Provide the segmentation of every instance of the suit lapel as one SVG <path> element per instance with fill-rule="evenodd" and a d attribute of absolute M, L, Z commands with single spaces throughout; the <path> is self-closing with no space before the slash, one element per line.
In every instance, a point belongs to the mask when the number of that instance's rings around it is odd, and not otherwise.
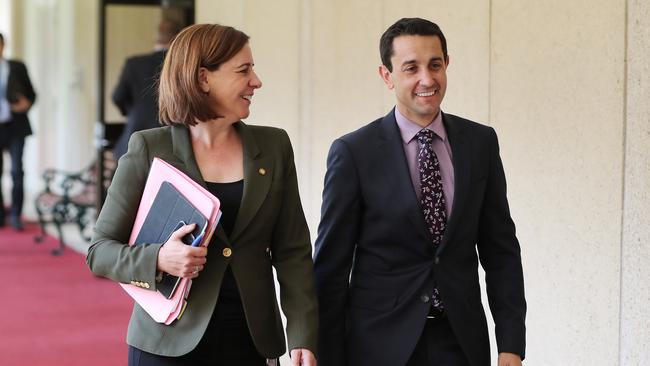
<path fill-rule="evenodd" d="M 243 122 L 239 122 L 234 125 L 241 137 L 244 151 L 244 185 L 242 201 L 232 233 L 229 241 L 222 229 L 217 231 L 217 237 L 228 244 L 237 239 L 243 232 L 257 212 L 268 194 L 273 176 L 274 162 L 271 157 L 263 155 L 248 127 Z M 172 138 L 174 155 L 184 163 L 184 170 L 188 176 L 206 188 L 205 183 L 195 160 L 188 129 L 181 126 L 172 126 Z"/>
<path fill-rule="evenodd" d="M 184 170 L 187 175 L 196 182 L 200 184 L 206 189 L 206 185 L 195 159 L 188 128 L 175 125 L 171 127 L 172 137 L 173 153 L 184 165 Z"/>
<path fill-rule="evenodd" d="M 451 215 L 448 219 L 446 229 L 438 249 L 438 255 L 444 250 L 458 225 L 459 219 L 462 215 L 466 199 L 469 193 L 471 174 L 470 145 L 457 123 L 454 123 L 452 116 L 448 116 L 443 113 L 443 122 L 446 129 L 453 155 L 454 179 L 454 200 L 452 207 Z"/>
<path fill-rule="evenodd" d="M 274 162 L 270 156 L 266 156 L 260 151 L 255 139 L 250 130 L 243 122 L 238 122 L 235 126 L 240 134 L 242 141 L 244 152 L 244 184 L 243 195 L 236 221 L 232 233 L 231 238 L 233 241 L 237 240 L 249 224 L 263 203 L 270 189 L 272 179 L 274 172 Z"/>
<path fill-rule="evenodd" d="M 387 176 L 393 180 L 389 186 L 391 190 L 395 192 L 395 199 L 406 204 L 409 219 L 417 230 L 427 241 L 432 241 L 427 231 L 423 213 L 412 183 L 401 136 L 396 122 L 394 108 L 381 122 L 379 151 L 379 155 L 390 173 Z"/>
<path fill-rule="evenodd" d="M 6 65 L 7 67 L 7 76 L 5 88 L 5 98 L 9 99 L 13 97 L 16 92 L 17 87 L 16 86 L 17 82 L 16 81 L 16 68 L 13 62 L 7 61 Z"/>
<path fill-rule="evenodd" d="M 407 210 L 409 219 L 417 230 L 428 242 L 432 240 L 428 232 L 420 204 L 414 191 L 398 127 L 392 110 L 381 122 L 381 128 L 379 149 L 382 159 L 390 170 L 393 181 L 391 186 L 396 187 L 395 192 L 399 195 L 396 199 L 402 200 L 409 206 Z M 466 199 L 469 193 L 471 175 L 470 144 L 457 124 L 453 122 L 453 117 L 443 114 L 443 119 L 452 151 L 455 184 L 454 189 L 454 200 L 451 214 L 447 222 L 447 226 L 437 253 L 438 255 L 444 250 L 457 227 L 464 208 Z"/>
<path fill-rule="evenodd" d="M 173 152 L 176 157 L 183 163 L 182 169 L 191 179 L 207 189 L 207 187 L 194 156 L 189 133 L 189 129 L 183 126 L 174 125 L 171 128 Z M 222 241 L 226 243 L 230 243 L 223 230 L 216 230 L 216 236 Z"/>

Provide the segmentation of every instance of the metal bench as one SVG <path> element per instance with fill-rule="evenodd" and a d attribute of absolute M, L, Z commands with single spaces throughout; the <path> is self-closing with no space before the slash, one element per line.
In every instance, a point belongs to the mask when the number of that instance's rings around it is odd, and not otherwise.
<path fill-rule="evenodd" d="M 70 172 L 54 169 L 47 169 L 43 174 L 45 188 L 34 200 L 41 232 L 33 238 L 37 243 L 41 243 L 46 234 L 45 229 L 46 225 L 53 224 L 57 231 L 59 242 L 59 247 L 52 250 L 52 255 L 59 255 L 63 253 L 65 245 L 62 228 L 64 224 L 72 223 L 76 225 L 82 238 L 86 241 L 90 241 L 90 232 L 96 216 L 97 189 L 96 184 L 96 164 L 94 163 L 77 172 Z"/>

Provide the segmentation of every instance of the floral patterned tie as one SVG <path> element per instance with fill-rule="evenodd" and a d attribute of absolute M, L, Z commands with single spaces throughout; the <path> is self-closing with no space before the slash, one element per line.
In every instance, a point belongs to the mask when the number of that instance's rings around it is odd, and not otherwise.
<path fill-rule="evenodd" d="M 446 226 L 447 219 L 446 215 L 442 181 L 440 166 L 438 158 L 432 148 L 432 143 L 434 136 L 434 132 L 428 129 L 423 129 L 416 135 L 419 143 L 418 164 L 421 187 L 421 205 L 428 231 L 431 234 L 434 251 L 437 250 L 443 236 Z M 432 307 L 436 310 L 441 312 L 445 309 L 436 286 L 434 286 L 432 297 Z"/>

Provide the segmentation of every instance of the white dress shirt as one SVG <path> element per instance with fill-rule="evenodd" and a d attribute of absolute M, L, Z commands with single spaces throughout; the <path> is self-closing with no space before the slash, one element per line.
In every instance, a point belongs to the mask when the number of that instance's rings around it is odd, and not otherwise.
<path fill-rule="evenodd" d="M 11 111 L 9 102 L 7 98 L 7 91 L 9 72 L 9 63 L 5 58 L 0 58 L 0 123 L 5 123 L 11 121 Z"/>

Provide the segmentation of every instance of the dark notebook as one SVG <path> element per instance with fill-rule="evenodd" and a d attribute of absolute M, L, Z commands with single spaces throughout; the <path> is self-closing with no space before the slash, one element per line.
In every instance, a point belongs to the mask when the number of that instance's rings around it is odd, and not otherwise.
<path fill-rule="evenodd" d="M 195 237 L 198 237 L 207 224 L 207 220 L 171 183 L 164 181 L 156 195 L 153 203 L 145 219 L 136 239 L 134 244 L 138 245 L 146 243 L 165 243 L 169 238 L 173 232 L 177 230 L 185 224 L 197 224 L 192 233 L 182 238 L 184 243 L 190 245 Z M 167 298 L 171 298 L 181 278 L 163 272 L 162 281 L 156 285 L 159 292 Z"/>

